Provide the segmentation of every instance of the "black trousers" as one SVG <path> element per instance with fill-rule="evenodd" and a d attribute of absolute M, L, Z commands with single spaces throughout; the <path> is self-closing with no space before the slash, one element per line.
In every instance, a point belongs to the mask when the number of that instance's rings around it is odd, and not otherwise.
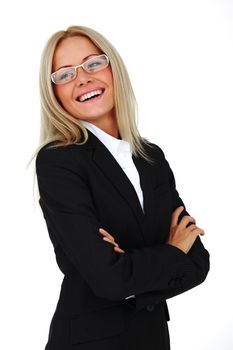
<path fill-rule="evenodd" d="M 156 305 L 152 306 L 151 305 L 134 314 L 132 314 L 129 320 L 128 325 L 126 330 L 118 335 L 92 342 L 88 342 L 84 344 L 72 345 L 72 350 L 101 350 L 105 349 L 112 350 L 170 350 L 170 343 L 169 334 L 166 316 L 164 310 L 161 310 L 161 307 Z"/>

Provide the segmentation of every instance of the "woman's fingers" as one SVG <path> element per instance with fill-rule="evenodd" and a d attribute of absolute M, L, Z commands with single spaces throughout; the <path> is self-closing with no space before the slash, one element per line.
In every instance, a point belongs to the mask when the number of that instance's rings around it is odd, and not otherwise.
<path fill-rule="evenodd" d="M 171 218 L 171 222 L 170 227 L 173 228 L 177 226 L 179 217 L 182 212 L 185 209 L 183 208 L 185 207 L 181 206 L 177 208 L 173 211 Z M 194 218 L 188 215 L 184 215 L 179 224 L 179 226 L 184 228 L 185 227 L 190 223 L 194 223 L 197 221 Z"/>
<path fill-rule="evenodd" d="M 105 229 L 101 228 L 99 228 L 99 232 L 105 236 L 113 240 L 114 241 L 115 240 L 113 236 L 108 233 Z"/>
<path fill-rule="evenodd" d="M 190 225 L 188 228 L 187 226 L 187 230 L 190 234 L 190 232 L 193 232 L 198 235 L 201 234 L 199 235 L 203 235 L 205 234 L 203 229 L 202 229 L 198 227 L 194 224 Z"/>
<path fill-rule="evenodd" d="M 198 227 L 197 227 L 191 232 L 194 233 L 196 236 L 200 235 L 204 235 L 205 234 L 204 230 Z"/>
<path fill-rule="evenodd" d="M 181 228 L 186 228 L 189 223 L 191 223 L 195 224 L 196 222 L 196 220 L 192 217 L 188 215 L 185 215 L 181 220 L 178 226 Z"/>
<path fill-rule="evenodd" d="M 120 253 L 124 253 L 124 251 L 120 248 L 118 244 L 111 239 L 110 239 L 107 237 L 103 237 L 103 241 L 104 240 L 114 245 L 114 249 L 115 251 Z"/>
<path fill-rule="evenodd" d="M 125 253 L 122 249 L 118 247 L 114 247 L 114 250 L 117 252 L 121 253 Z"/>
<path fill-rule="evenodd" d="M 187 227 L 187 232 L 192 232 L 197 226 L 195 224 L 191 224 L 191 225 Z"/>
<path fill-rule="evenodd" d="M 177 208 L 176 208 L 172 214 L 171 218 L 171 222 L 170 229 L 166 242 L 168 244 L 175 246 L 180 249 L 185 253 L 187 254 L 193 245 L 198 235 L 204 235 L 204 230 L 196 226 L 196 220 L 192 217 L 188 215 L 184 215 L 180 221 L 178 225 L 178 222 L 179 216 L 184 208 L 182 206 Z"/>
<path fill-rule="evenodd" d="M 107 232 L 107 231 L 102 228 L 100 228 L 99 231 L 104 236 L 103 239 L 104 240 L 114 245 L 114 250 L 117 252 L 121 253 L 125 253 L 119 246 L 115 241 L 114 237 Z"/>
<path fill-rule="evenodd" d="M 175 227 L 177 225 L 179 216 L 184 209 L 184 207 L 182 206 L 178 207 L 173 211 L 171 218 L 171 225 L 170 223 L 171 228 Z"/>
<path fill-rule="evenodd" d="M 111 239 L 107 237 L 103 237 L 103 241 L 104 240 L 110 243 L 111 243 L 117 247 L 118 247 L 118 244 L 114 241 Z"/>

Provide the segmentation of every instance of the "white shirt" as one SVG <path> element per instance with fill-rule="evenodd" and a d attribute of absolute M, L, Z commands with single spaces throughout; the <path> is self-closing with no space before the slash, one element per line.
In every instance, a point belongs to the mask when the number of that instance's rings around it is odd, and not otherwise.
<path fill-rule="evenodd" d="M 138 172 L 136 167 L 132 159 L 132 153 L 130 145 L 127 141 L 118 139 L 103 131 L 103 130 L 91 123 L 83 120 L 79 121 L 100 140 L 107 148 L 119 164 L 131 182 L 134 187 L 139 199 L 141 205 L 143 210 L 143 195 L 142 190 L 140 184 L 140 180 Z M 132 298 L 136 296 L 132 295 L 124 299 Z"/>

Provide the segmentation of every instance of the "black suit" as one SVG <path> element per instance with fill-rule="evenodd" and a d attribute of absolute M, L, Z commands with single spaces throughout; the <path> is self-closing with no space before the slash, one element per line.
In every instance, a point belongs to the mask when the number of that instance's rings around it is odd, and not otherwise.
<path fill-rule="evenodd" d="M 176 190 L 174 177 L 161 149 L 154 145 L 153 149 L 147 146 L 149 154 L 155 161 L 153 166 L 140 157 L 132 157 L 139 173 L 144 199 L 144 213 L 133 186 L 115 159 L 98 138 L 88 131 L 89 139 L 85 145 L 72 145 L 49 150 L 45 145 L 40 151 L 36 160 L 36 166 L 40 195 L 40 203 L 47 225 L 49 234 L 54 247 L 58 265 L 64 275 L 60 296 L 55 313 L 51 322 L 49 339 L 45 350 L 66 350 L 71 349 L 100 350 L 153 349 L 160 350 L 169 349 L 167 328 L 168 313 L 165 300 L 183 292 L 203 282 L 209 270 L 209 255 L 203 246 L 199 237 L 187 255 L 177 248 L 164 244 L 169 230 L 171 214 L 175 208 L 183 204 Z M 103 240 L 98 230 L 101 226 L 112 234 L 119 245 L 125 252 L 124 254 L 115 252 L 112 244 Z M 124 299 L 133 294 L 137 295 L 135 299 Z"/>

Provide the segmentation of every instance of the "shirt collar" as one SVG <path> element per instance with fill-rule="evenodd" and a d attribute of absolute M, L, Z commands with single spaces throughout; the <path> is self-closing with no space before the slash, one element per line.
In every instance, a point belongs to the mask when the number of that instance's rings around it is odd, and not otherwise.
<path fill-rule="evenodd" d="M 122 140 L 116 138 L 105 132 L 101 129 L 95 125 L 89 122 L 83 120 L 79 120 L 82 124 L 98 138 L 108 149 L 112 154 L 116 154 L 122 152 L 132 153 L 131 152 L 131 148 L 129 142 Z"/>

